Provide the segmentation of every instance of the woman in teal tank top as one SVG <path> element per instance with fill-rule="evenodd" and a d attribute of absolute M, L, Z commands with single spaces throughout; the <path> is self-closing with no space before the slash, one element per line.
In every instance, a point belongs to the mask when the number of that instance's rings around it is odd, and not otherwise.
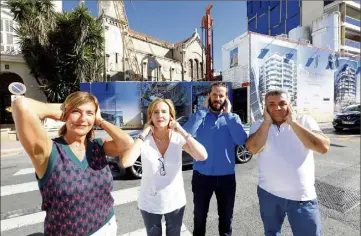
<path fill-rule="evenodd" d="M 78 91 L 68 96 L 63 104 L 48 104 L 24 97 L 16 98 L 12 104 L 13 116 L 19 140 L 30 157 L 35 169 L 42 198 L 42 208 L 46 213 L 44 224 L 44 235 L 101 235 L 105 234 L 116 235 L 117 227 L 113 207 L 114 201 L 111 195 L 113 184 L 113 179 L 107 162 L 106 155 L 115 156 L 122 155 L 124 151 L 132 146 L 133 140 L 126 132 L 102 118 L 96 97 L 86 92 Z M 41 122 L 46 118 L 65 122 L 59 132 L 59 137 L 51 140 Z M 101 139 L 94 139 L 94 124 L 105 130 L 111 138 Z"/>

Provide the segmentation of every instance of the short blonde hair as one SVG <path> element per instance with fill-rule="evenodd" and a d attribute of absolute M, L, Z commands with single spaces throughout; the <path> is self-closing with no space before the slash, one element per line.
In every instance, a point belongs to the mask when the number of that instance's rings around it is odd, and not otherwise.
<path fill-rule="evenodd" d="M 64 102 L 62 106 L 63 112 L 63 118 L 62 116 L 63 121 L 66 121 L 69 116 L 73 111 L 75 109 L 84 104 L 89 103 L 93 103 L 95 106 L 95 115 L 97 112 L 99 104 L 97 98 L 87 92 L 82 91 L 78 91 L 69 95 Z M 65 124 L 60 128 L 59 132 L 59 136 L 63 136 L 65 135 L 67 131 L 66 124 Z M 87 137 L 88 139 L 93 138 L 95 137 L 95 133 L 93 128 L 88 132 Z"/>
<path fill-rule="evenodd" d="M 169 109 L 169 113 L 172 118 L 175 119 L 176 117 L 176 113 L 175 108 L 173 103 L 170 99 L 156 98 L 149 106 L 147 112 L 147 117 L 148 121 L 152 126 L 153 124 L 151 119 L 152 117 L 152 115 L 155 109 L 156 105 L 162 102 L 168 105 Z"/>

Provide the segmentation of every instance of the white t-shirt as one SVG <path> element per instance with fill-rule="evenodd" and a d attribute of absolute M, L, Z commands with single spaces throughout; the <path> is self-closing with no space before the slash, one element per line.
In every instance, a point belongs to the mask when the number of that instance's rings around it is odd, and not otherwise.
<path fill-rule="evenodd" d="M 313 151 L 305 147 L 288 123 L 283 123 L 279 129 L 276 125 L 272 125 L 269 129 L 267 140 L 263 150 L 258 155 L 259 180 L 258 184 L 261 188 L 274 195 L 286 199 L 298 201 L 305 201 L 317 198 L 314 185 L 315 181 L 315 171 Z M 314 131 L 320 131 L 319 125 L 313 118 L 307 115 L 297 116 L 297 122 L 309 130 Z M 262 124 L 262 121 L 257 121 L 251 126 L 250 135 L 256 132 Z"/>
<path fill-rule="evenodd" d="M 161 155 L 157 147 L 152 135 L 148 135 L 145 139 L 141 148 L 141 157 L 143 173 L 142 174 L 140 193 L 138 199 L 138 206 L 140 209 L 153 214 L 165 214 L 185 206 L 186 202 L 186 198 L 183 181 L 182 170 L 182 148 L 186 141 L 179 133 L 172 131 L 169 145 L 164 156 L 164 164 L 165 174 L 163 177 L 160 170 L 161 166 L 159 159 Z"/>

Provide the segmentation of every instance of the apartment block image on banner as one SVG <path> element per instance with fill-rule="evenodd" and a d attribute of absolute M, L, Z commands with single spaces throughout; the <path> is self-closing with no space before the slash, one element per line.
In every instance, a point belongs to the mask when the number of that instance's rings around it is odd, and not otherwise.
<path fill-rule="evenodd" d="M 286 60 L 286 57 L 277 52 L 266 58 L 263 65 L 259 69 L 259 83 L 258 87 L 262 105 L 266 102 L 263 99 L 268 91 L 276 89 L 282 89 L 288 92 L 291 100 L 291 104 L 296 107 L 297 89 L 297 65 L 294 59 Z M 281 49 L 280 47 L 280 51 L 284 50 L 288 51 L 291 49 L 287 48 Z"/>
<path fill-rule="evenodd" d="M 148 106 L 151 102 L 158 98 L 169 99 L 173 102 L 176 110 L 177 117 L 182 116 L 189 116 L 191 113 L 191 84 L 184 82 L 141 82 L 142 92 L 142 103 L 141 105 L 144 119 L 142 120 L 146 123 L 147 111 Z"/>
<path fill-rule="evenodd" d="M 140 106 L 141 102 L 141 88 L 139 82 L 106 82 L 102 83 L 80 83 L 80 90 L 88 92 L 96 96 L 99 102 L 99 105 L 103 118 L 112 123 L 124 129 L 138 129 L 143 127 L 142 121 L 141 108 Z"/>
<path fill-rule="evenodd" d="M 338 62 L 336 63 L 339 65 L 336 69 L 334 73 L 334 92 L 335 112 L 339 112 L 345 107 L 352 104 L 356 103 L 360 101 L 360 76 L 357 70 L 360 66 L 360 59 L 356 58 L 342 56 L 337 58 Z"/>

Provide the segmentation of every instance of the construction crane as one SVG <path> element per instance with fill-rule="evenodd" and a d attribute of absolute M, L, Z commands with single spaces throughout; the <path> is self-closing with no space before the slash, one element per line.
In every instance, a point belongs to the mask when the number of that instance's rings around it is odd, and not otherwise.
<path fill-rule="evenodd" d="M 206 46 L 205 45 L 206 65 L 206 80 L 211 81 L 213 80 L 213 59 L 212 61 L 213 55 L 213 20 L 210 15 L 210 11 L 213 6 L 211 3 L 210 5 L 206 7 L 206 15 L 202 17 L 201 28 L 205 30 Z"/>
<path fill-rule="evenodd" d="M 125 74 L 129 70 L 130 76 L 130 80 L 135 81 L 143 80 L 143 79 L 141 75 L 140 64 L 139 64 L 135 53 L 133 40 L 132 39 L 129 34 L 129 25 L 125 10 L 124 1 L 120 0 L 118 1 L 112 1 L 116 15 L 117 20 L 118 20 L 121 25 L 121 33 L 125 58 L 124 60 L 126 63 L 126 68 L 123 68 Z"/>

